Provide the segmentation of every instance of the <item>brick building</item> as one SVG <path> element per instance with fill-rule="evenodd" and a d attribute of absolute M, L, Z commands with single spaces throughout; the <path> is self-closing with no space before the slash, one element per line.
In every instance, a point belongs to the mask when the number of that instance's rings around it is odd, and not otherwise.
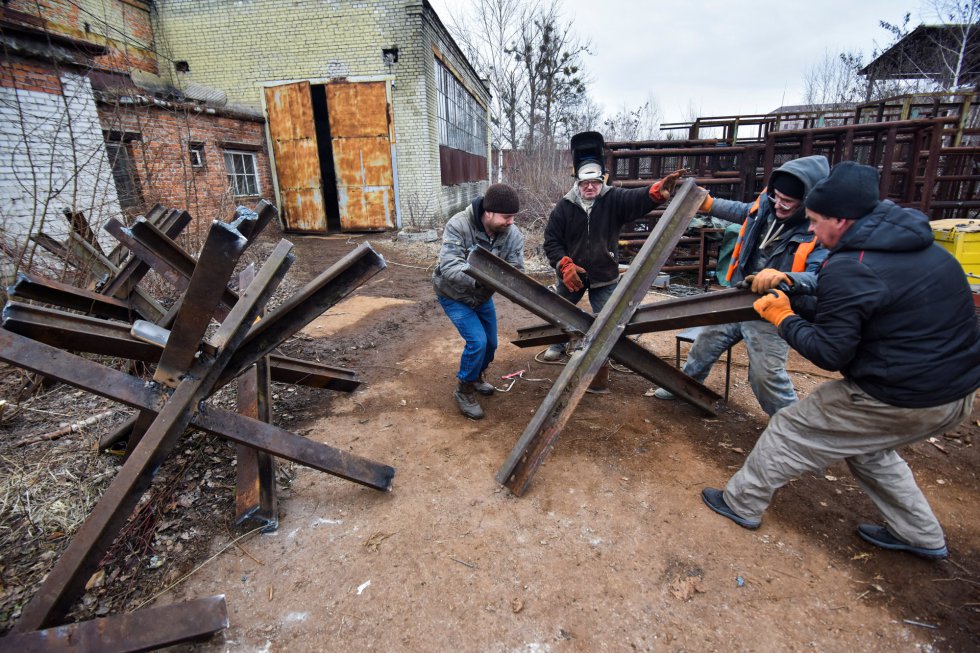
<path fill-rule="evenodd" d="M 213 219 L 228 220 L 237 204 L 252 206 L 261 198 L 274 196 L 264 131 L 265 121 L 257 112 L 226 107 L 208 107 L 185 102 L 166 101 L 148 96 L 143 89 L 133 88 L 129 91 L 112 86 L 95 91 L 100 122 L 113 165 L 112 171 L 121 207 L 126 214 L 136 215 L 155 203 L 187 209 L 195 218 L 186 235 L 195 245 Z M 97 87 L 108 82 L 98 78 L 93 82 Z"/>
<path fill-rule="evenodd" d="M 31 267 L 42 261 L 28 237 L 40 231 L 61 240 L 67 232 L 63 211 L 82 212 L 107 245 L 112 243 L 99 227 L 112 216 L 142 214 L 156 202 L 188 209 L 197 221 L 188 231 L 191 247 L 211 219 L 226 219 L 236 204 L 251 204 L 261 197 L 278 200 L 286 229 L 316 233 L 386 229 L 439 223 L 482 191 L 488 178 L 487 90 L 426 0 L 376 0 L 369 2 L 298 0 L 285 5 L 275 0 L 5 0 L 0 15 L 0 158 L 13 164 L 0 170 L 0 247 L 3 281 L 17 265 Z"/>
<path fill-rule="evenodd" d="M 66 209 L 82 211 L 98 220 L 119 213 L 119 206 L 102 137 L 97 110 L 88 74 L 94 61 L 107 53 L 106 47 L 64 34 L 53 34 L 46 31 L 43 24 L 10 20 L 17 15 L 8 4 L 1 11 L 0 37 L 3 47 L 0 65 L 0 191 L 0 281 L 8 281 L 21 259 L 29 266 L 33 261 L 33 252 L 27 236 L 42 230 L 56 237 L 63 237 L 68 225 L 61 212 Z"/>
<path fill-rule="evenodd" d="M 14 268 L 57 264 L 36 251 L 29 236 L 41 232 L 63 241 L 68 228 L 63 211 L 82 212 L 106 246 L 115 242 L 99 228 L 111 217 L 142 214 L 156 202 L 188 209 L 195 218 L 184 239 L 192 249 L 212 219 L 227 219 L 236 204 L 252 205 L 262 196 L 274 196 L 263 119 L 259 110 L 228 105 L 222 92 L 197 86 L 181 90 L 159 77 L 158 56 L 151 18 L 153 4 L 144 0 L 7 0 L 0 9 L 0 159 L 12 163 L 0 169 L 0 232 L 3 251 L 1 281 L 9 281 Z"/>
<path fill-rule="evenodd" d="M 161 53 L 161 76 L 171 75 L 174 86 L 201 84 L 222 89 L 231 101 L 262 110 L 267 118 L 278 197 L 288 229 L 313 232 L 392 228 L 441 221 L 482 191 L 488 177 L 487 87 L 475 73 L 427 0 L 374 0 L 354 2 L 251 0 L 156 0 L 153 18 L 157 46 Z"/>

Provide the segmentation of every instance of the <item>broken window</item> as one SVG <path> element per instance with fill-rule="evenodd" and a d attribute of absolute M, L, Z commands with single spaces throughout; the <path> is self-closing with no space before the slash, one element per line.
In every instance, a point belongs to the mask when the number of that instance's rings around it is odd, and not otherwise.
<path fill-rule="evenodd" d="M 235 151 L 229 150 L 224 152 L 224 157 L 229 187 L 235 196 L 258 196 L 260 190 L 258 181 L 256 155 L 251 152 Z"/>
<path fill-rule="evenodd" d="M 191 164 L 192 168 L 205 168 L 204 147 L 204 142 L 192 142 L 189 143 L 189 151 Z"/>
<path fill-rule="evenodd" d="M 467 90 L 447 66 L 437 59 L 435 63 L 437 98 L 437 114 L 439 131 L 441 182 L 444 186 L 487 179 L 487 133 L 486 110 Z"/>
<path fill-rule="evenodd" d="M 124 210 L 139 210 L 142 203 L 142 196 L 132 157 L 129 150 L 127 141 L 133 138 L 126 139 L 109 135 L 112 140 L 107 140 L 105 144 L 120 207 Z"/>

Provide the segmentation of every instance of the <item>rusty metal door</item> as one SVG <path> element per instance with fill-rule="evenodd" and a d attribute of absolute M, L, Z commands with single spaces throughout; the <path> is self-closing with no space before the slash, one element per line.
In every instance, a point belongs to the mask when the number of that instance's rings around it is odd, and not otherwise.
<path fill-rule="evenodd" d="M 326 84 L 329 120 L 336 177 L 341 228 L 345 231 L 390 229 L 395 227 L 395 202 L 393 181 L 391 119 L 385 82 L 338 82 Z"/>
<path fill-rule="evenodd" d="M 320 166 L 309 82 L 303 81 L 266 88 L 265 95 L 268 119 L 280 195 L 282 217 L 285 229 L 291 231 L 322 233 L 328 231 L 324 207 Z"/>

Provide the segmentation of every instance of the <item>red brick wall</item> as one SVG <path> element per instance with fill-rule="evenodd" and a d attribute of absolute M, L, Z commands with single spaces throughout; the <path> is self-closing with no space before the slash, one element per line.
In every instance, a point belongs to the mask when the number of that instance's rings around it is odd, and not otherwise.
<path fill-rule="evenodd" d="M 22 22 L 74 38 L 110 47 L 109 54 L 95 58 L 95 66 L 125 72 L 135 68 L 158 75 L 158 64 L 154 51 L 155 47 L 148 4 L 142 0 L 105 0 L 109 11 L 100 13 L 95 3 L 70 2 L 66 0 L 8 0 L 4 7 L 7 11 L 6 17 L 14 22 Z M 18 19 L 18 14 L 22 14 L 29 18 L 22 21 Z"/>
<path fill-rule="evenodd" d="M 51 66 L 34 62 L 24 61 L 13 61 L 6 59 L 0 62 L 0 87 L 15 88 L 20 90 L 33 91 L 59 95 L 63 92 L 61 82 L 57 73 Z"/>
<path fill-rule="evenodd" d="M 138 134 L 140 138 L 129 142 L 129 147 L 144 202 L 143 212 L 156 203 L 187 210 L 194 217 L 190 237 L 203 234 L 212 220 L 228 221 L 236 205 L 243 204 L 251 208 L 261 197 L 274 202 L 274 193 L 264 131 L 264 123 L 197 112 L 187 108 L 129 107 L 98 103 L 100 121 L 104 130 L 132 135 Z M 260 196 L 250 197 L 235 197 L 229 192 L 223 153 L 225 148 L 220 144 L 231 142 L 255 147 Z M 188 144 L 192 142 L 204 143 L 205 168 L 192 168 Z"/>

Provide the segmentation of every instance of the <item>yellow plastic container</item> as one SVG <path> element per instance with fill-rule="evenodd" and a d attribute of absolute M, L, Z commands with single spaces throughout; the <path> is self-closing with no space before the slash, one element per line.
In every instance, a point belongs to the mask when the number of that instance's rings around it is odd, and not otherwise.
<path fill-rule="evenodd" d="M 962 266 L 966 273 L 980 277 L 980 220 L 947 219 L 943 220 L 932 221 L 931 225 L 936 242 L 952 253 Z M 977 283 L 977 279 L 970 277 L 971 284 Z"/>

